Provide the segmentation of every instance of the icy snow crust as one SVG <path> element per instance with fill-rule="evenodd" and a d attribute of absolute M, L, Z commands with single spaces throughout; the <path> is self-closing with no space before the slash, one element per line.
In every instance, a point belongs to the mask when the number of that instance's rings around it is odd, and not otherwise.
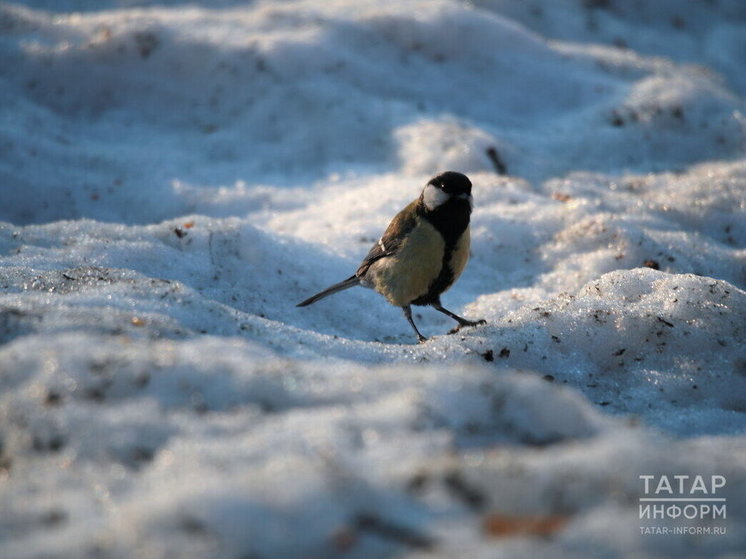
<path fill-rule="evenodd" d="M 554 557 L 741 557 L 746 546 L 746 132 L 743 54 L 746 48 L 746 9 L 742 2 L 414 1 L 179 2 L 38 0 L 0 3 L 0 554 L 9 558 Z M 428 308 L 416 308 L 416 320 L 430 341 L 419 346 L 400 312 L 370 291 L 356 288 L 300 310 L 295 303 L 350 274 L 397 210 L 416 196 L 429 177 L 446 168 L 468 173 L 474 184 L 473 257 L 462 279 L 443 298 L 445 306 L 489 325 L 446 336 L 452 322 Z M 637 507 L 643 474 L 726 476 L 727 519 L 642 521 Z M 641 535 L 642 526 L 724 527 L 726 534 Z"/>

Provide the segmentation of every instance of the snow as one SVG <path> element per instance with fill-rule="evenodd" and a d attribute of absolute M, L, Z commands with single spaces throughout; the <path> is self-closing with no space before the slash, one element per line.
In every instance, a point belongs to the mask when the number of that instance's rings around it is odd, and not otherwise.
<path fill-rule="evenodd" d="M 12 558 L 323 557 L 556 557 L 741 557 L 746 543 L 746 86 L 742 73 L 746 16 L 743 2 L 634 2 L 409 0 L 402 2 L 64 0 L 0 2 L 0 556 Z M 431 309 L 416 307 L 415 319 L 429 341 L 419 346 L 400 311 L 369 290 L 353 289 L 300 309 L 296 303 L 350 274 L 393 216 L 438 172 L 449 169 L 467 173 L 474 184 L 472 258 L 459 282 L 442 298 L 446 308 L 489 324 L 445 336 L 454 323 Z M 726 517 L 640 519 L 641 475 L 725 476 Z M 644 527 L 691 529 L 667 534 L 642 533 Z"/>

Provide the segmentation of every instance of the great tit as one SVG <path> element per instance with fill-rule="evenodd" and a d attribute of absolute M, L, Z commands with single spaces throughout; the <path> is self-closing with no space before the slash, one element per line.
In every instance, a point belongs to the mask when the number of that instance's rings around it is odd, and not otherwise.
<path fill-rule="evenodd" d="M 354 275 L 299 303 L 298 307 L 306 306 L 337 292 L 359 285 L 373 289 L 387 299 L 391 304 L 402 308 L 420 343 L 427 340 L 419 331 L 412 318 L 411 305 L 430 306 L 456 320 L 459 325 L 448 333 L 457 332 L 461 327 L 485 324 L 484 320 L 470 321 L 446 309 L 441 304 L 439 296 L 453 284 L 463 271 L 469 257 L 470 240 L 469 223 L 473 203 L 470 180 L 461 173 L 449 171 L 432 178 L 424 188 L 420 196 L 409 204 L 394 217 L 382 236 L 372 247 Z"/>

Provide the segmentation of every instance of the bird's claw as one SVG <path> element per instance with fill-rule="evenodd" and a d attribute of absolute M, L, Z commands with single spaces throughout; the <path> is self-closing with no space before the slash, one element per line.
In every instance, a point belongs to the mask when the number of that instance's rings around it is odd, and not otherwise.
<path fill-rule="evenodd" d="M 459 332 L 461 328 L 466 327 L 473 327 L 486 324 L 487 320 L 481 319 L 474 321 L 467 321 L 461 322 L 455 327 L 448 332 L 449 335 Z"/>

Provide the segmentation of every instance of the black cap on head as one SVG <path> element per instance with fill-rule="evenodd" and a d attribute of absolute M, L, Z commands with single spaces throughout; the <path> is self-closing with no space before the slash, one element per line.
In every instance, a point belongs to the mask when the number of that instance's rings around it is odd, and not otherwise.
<path fill-rule="evenodd" d="M 464 193 L 469 194 L 471 193 L 472 183 L 464 174 L 452 171 L 447 171 L 431 179 L 428 184 L 435 186 L 450 194 L 460 194 Z"/>

